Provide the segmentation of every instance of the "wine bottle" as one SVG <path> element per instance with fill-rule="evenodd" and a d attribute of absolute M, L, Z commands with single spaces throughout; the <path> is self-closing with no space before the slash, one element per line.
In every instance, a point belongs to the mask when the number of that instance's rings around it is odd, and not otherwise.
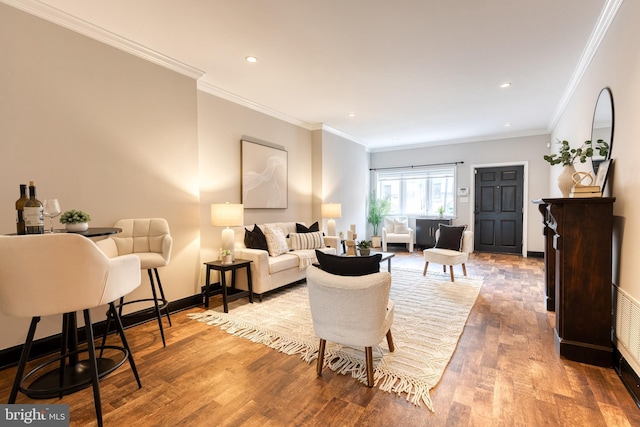
<path fill-rule="evenodd" d="M 24 212 L 24 208 L 25 204 L 28 199 L 27 194 L 27 184 L 20 184 L 20 198 L 15 202 L 16 212 L 17 213 L 16 220 L 17 234 L 22 235 L 26 234 L 25 223 L 23 214 Z"/>
<path fill-rule="evenodd" d="M 23 217 L 24 215 L 26 234 L 44 234 L 44 212 L 43 205 L 36 197 L 36 188 L 34 182 L 30 180 L 29 187 L 29 199 L 25 202 Z"/>

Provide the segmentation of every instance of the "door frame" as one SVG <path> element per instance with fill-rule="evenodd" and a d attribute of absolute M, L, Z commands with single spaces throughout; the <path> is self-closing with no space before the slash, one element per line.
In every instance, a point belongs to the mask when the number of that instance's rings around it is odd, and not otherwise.
<path fill-rule="evenodd" d="M 528 238 L 527 230 L 528 226 L 528 211 L 529 207 L 528 198 L 528 161 L 520 161 L 518 162 L 504 162 L 498 163 L 472 164 L 470 168 L 471 176 L 471 184 L 469 190 L 470 203 L 469 204 L 469 216 L 471 219 L 470 223 L 472 231 L 475 231 L 475 193 L 476 175 L 477 169 L 496 167 L 523 166 L 523 201 L 522 212 L 523 216 L 522 227 L 522 256 L 527 258 Z"/>

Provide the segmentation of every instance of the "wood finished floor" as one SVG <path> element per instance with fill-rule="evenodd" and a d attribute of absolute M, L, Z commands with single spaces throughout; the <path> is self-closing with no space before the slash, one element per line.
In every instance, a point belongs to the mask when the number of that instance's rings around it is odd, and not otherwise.
<path fill-rule="evenodd" d="M 316 377 L 315 366 L 304 363 L 298 356 L 289 356 L 186 318 L 187 313 L 204 311 L 199 307 L 172 315 L 173 327 L 165 327 L 167 347 L 163 349 L 156 323 L 151 322 L 127 330 L 144 388 L 138 389 L 127 364 L 101 382 L 105 426 L 288 426 L 292 425 L 335 426 L 640 426 L 640 411 L 613 370 L 573 362 L 558 357 L 553 344 L 553 315 L 544 309 L 543 260 L 507 255 L 473 254 L 467 266 L 469 275 L 484 276 L 484 283 L 453 357 L 440 382 L 432 391 L 435 413 L 407 402 L 404 397 L 369 388 L 351 378 L 325 369 L 321 378 Z M 20 394 L 17 403 L 70 403 L 71 426 L 96 425 L 91 389 L 87 389 L 60 399 L 32 400 Z M 391 268 L 423 269 L 421 252 L 409 254 L 398 249 Z M 0 372 L 0 401 L 6 402 L 15 371 L 14 367 Z M 220 297 L 212 297 L 212 306 L 221 305 Z"/>

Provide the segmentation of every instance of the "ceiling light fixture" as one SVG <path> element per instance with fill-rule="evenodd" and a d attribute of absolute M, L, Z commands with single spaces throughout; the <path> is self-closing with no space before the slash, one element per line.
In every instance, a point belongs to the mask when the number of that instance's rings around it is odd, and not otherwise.
<path fill-rule="evenodd" d="M 253 56 L 248 56 L 244 59 L 247 59 L 245 60 L 251 63 L 255 63 L 259 60 L 255 57 Z"/>
<path fill-rule="evenodd" d="M 349 118 L 350 117 L 355 117 L 355 113 L 351 112 L 347 114 Z"/>
<path fill-rule="evenodd" d="M 510 122 L 506 122 L 504 125 L 504 127 L 511 127 L 512 123 Z"/>
<path fill-rule="evenodd" d="M 500 85 L 501 88 L 506 88 L 510 87 L 512 83 L 510 82 L 505 82 Z"/>

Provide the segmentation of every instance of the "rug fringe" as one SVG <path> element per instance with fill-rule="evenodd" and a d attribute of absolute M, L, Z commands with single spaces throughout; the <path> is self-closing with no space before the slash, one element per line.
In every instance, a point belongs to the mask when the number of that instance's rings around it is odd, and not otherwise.
<path fill-rule="evenodd" d="M 265 345 L 288 355 L 299 354 L 303 361 L 309 364 L 318 358 L 318 345 L 310 345 L 283 337 L 253 325 L 229 318 L 226 314 L 213 311 L 202 313 L 187 314 L 189 318 L 205 323 L 211 326 L 217 326 L 231 335 L 244 338 L 259 344 Z M 406 394 L 406 400 L 417 406 L 421 406 L 422 402 L 430 410 L 434 412 L 433 404 L 429 394 L 429 386 L 399 373 L 392 373 L 381 367 L 376 367 L 374 371 L 374 385 L 384 392 L 393 392 L 399 395 Z M 343 351 L 326 349 L 324 366 L 339 374 L 351 374 L 351 376 L 364 384 L 367 384 L 366 365 L 361 360 Z"/>

